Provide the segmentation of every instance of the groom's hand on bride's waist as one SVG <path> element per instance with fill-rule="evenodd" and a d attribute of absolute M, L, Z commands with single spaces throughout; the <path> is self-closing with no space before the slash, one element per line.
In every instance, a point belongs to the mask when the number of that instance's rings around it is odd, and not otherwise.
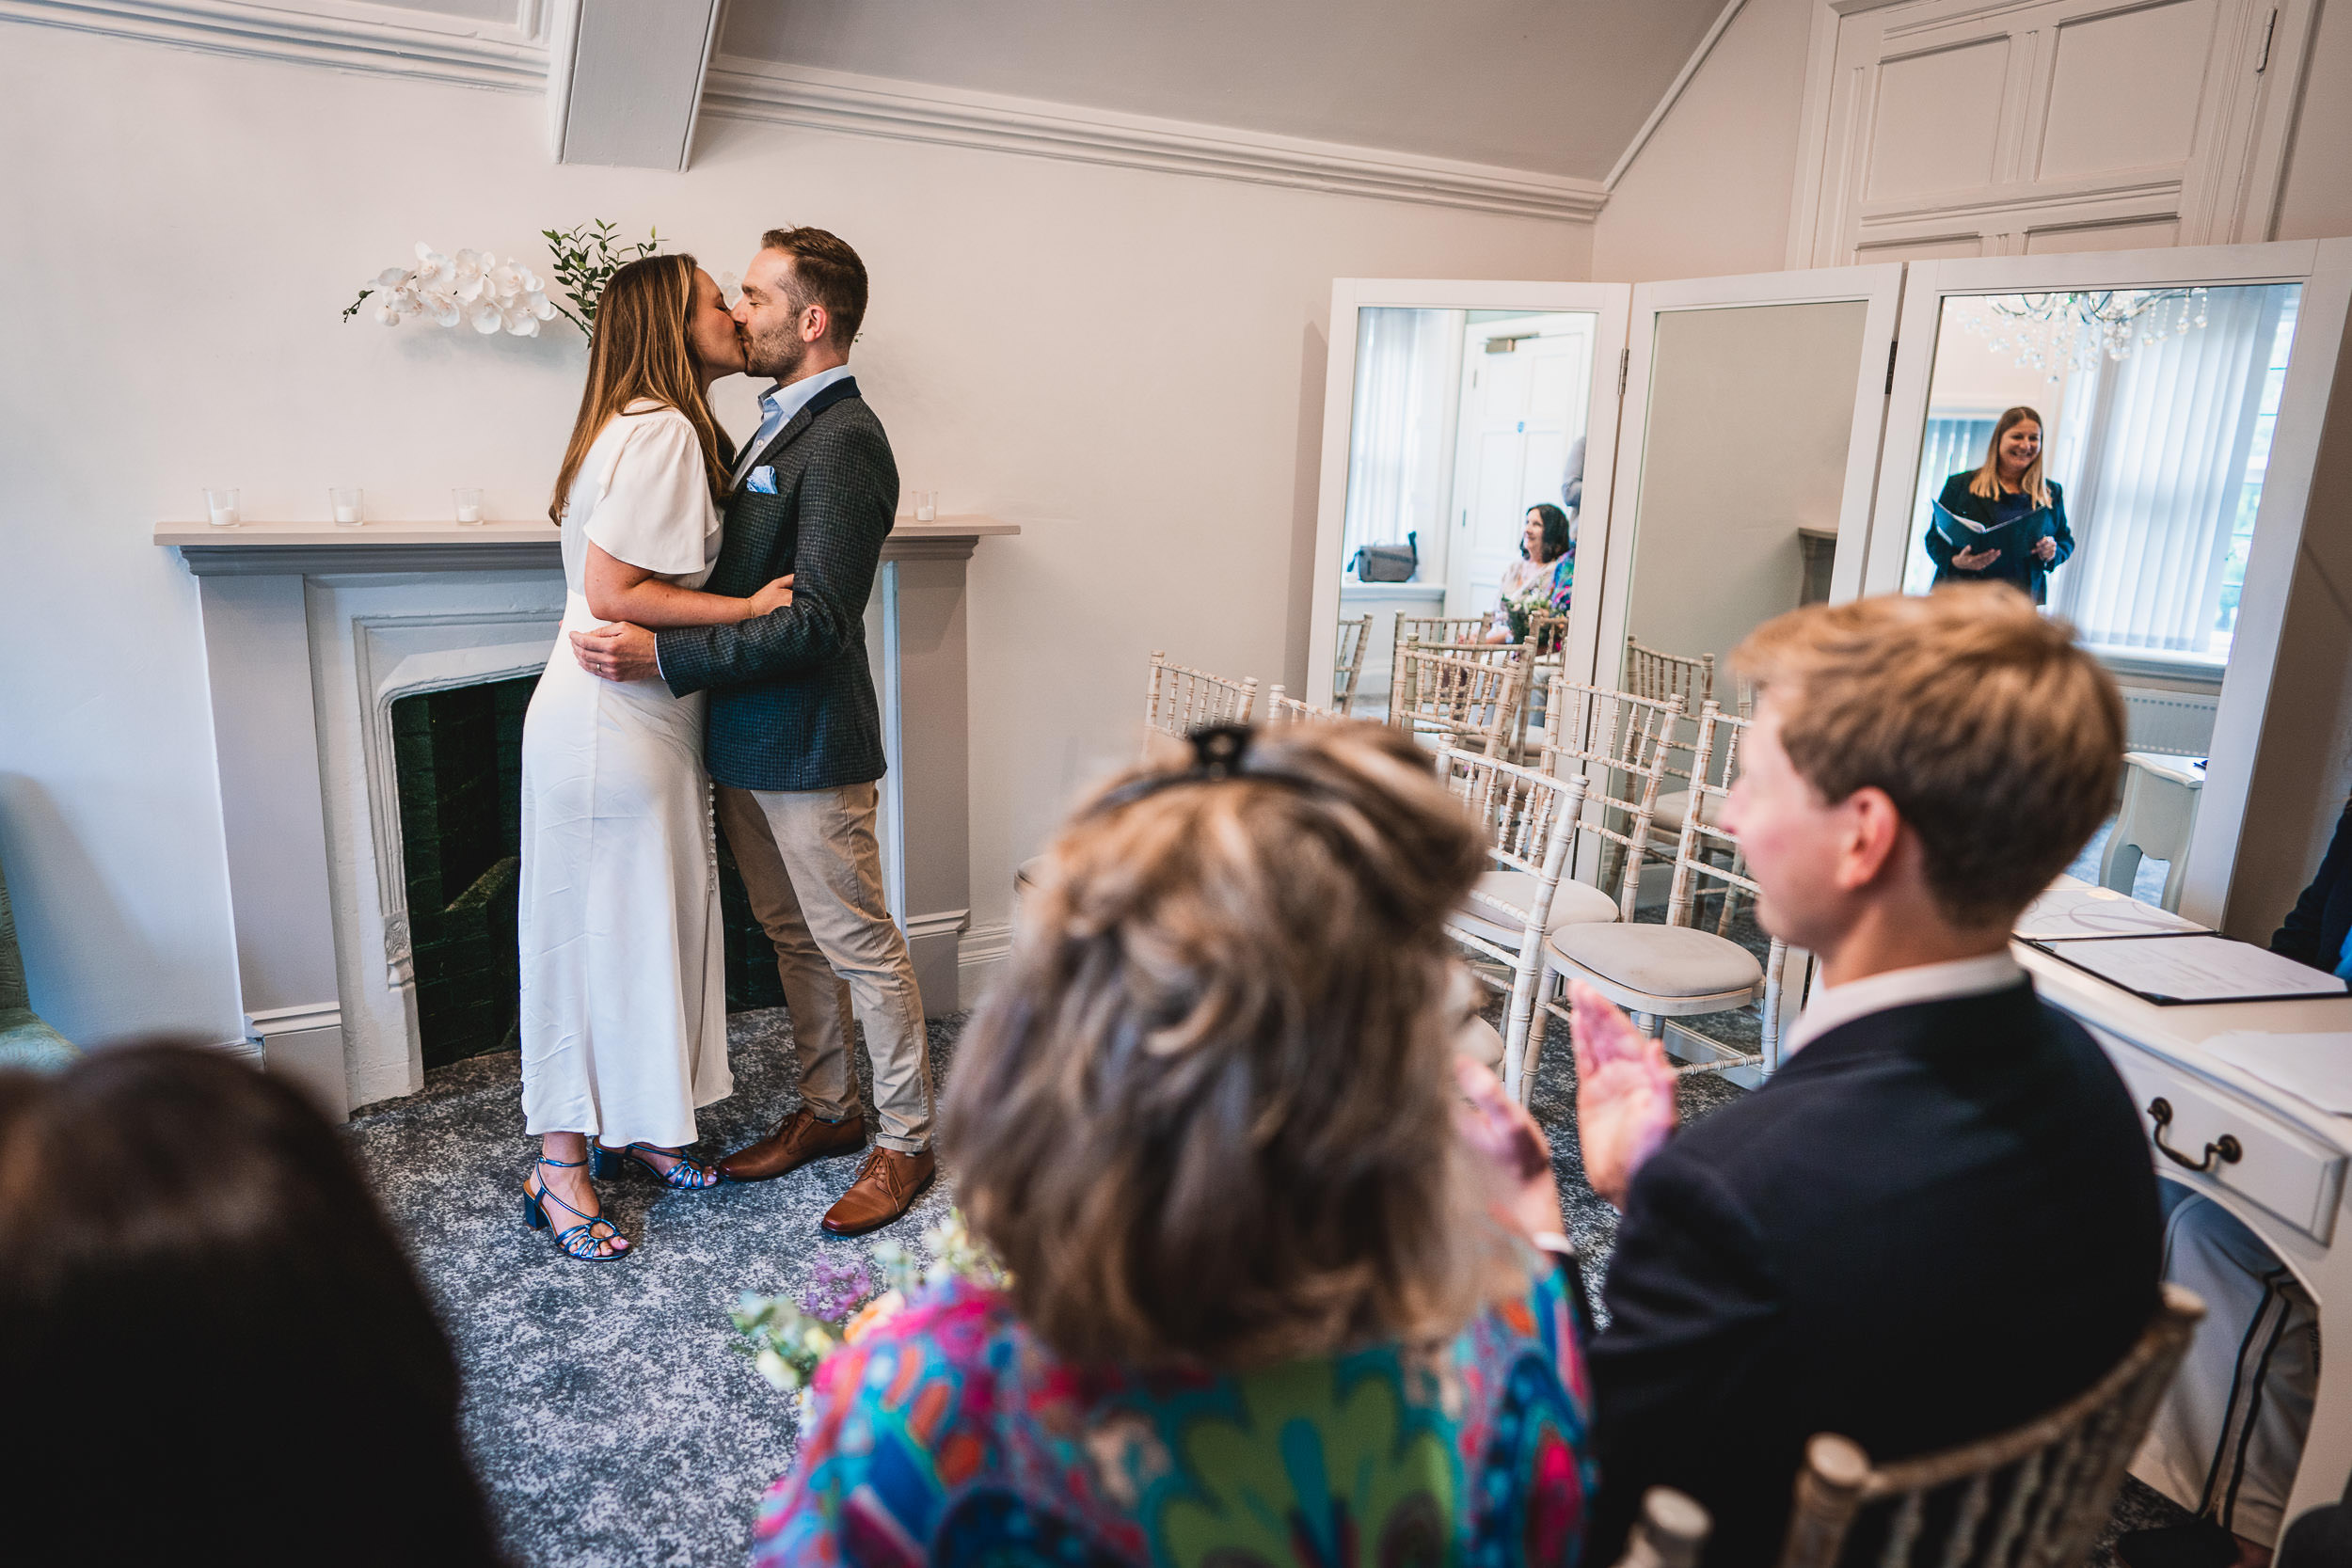
<path fill-rule="evenodd" d="M 603 678 L 622 682 L 660 678 L 655 638 L 651 631 L 628 622 L 603 625 L 591 631 L 568 633 L 577 661 L 589 673 Z"/>

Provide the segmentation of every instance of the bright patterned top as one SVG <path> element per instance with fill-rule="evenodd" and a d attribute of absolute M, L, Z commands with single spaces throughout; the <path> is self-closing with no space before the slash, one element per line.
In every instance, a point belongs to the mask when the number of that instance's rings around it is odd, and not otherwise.
<path fill-rule="evenodd" d="M 1370 1568 L 1386 1564 L 1567 1565 L 1578 1561 L 1586 1499 L 1596 1480 L 1586 1440 L 1589 1394 L 1564 1276 L 1549 1269 L 1528 1296 L 1486 1313 L 1449 1343 L 1421 1354 L 1388 1345 L 1242 1375 L 1082 1371 L 1061 1362 L 1024 1328 L 1005 1294 L 959 1280 L 829 1357 L 817 1374 L 817 1410 L 794 1465 L 764 1497 L 755 1532 L 754 1568 L 847 1563 L 863 1568 Z"/>
<path fill-rule="evenodd" d="M 1513 641 L 1525 641 L 1528 616 L 1532 613 L 1566 615 L 1571 601 L 1575 566 L 1575 549 L 1573 540 L 1565 553 L 1547 563 L 1518 557 L 1506 562 L 1500 583 L 1497 614 L 1512 623 Z"/>

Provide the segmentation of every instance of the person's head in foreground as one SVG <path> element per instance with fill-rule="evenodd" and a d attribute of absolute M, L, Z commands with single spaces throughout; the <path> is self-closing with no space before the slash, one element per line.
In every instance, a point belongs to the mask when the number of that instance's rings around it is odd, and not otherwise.
<path fill-rule="evenodd" d="M 892 1539 L 904 1559 L 1009 1538 L 1092 1547 L 1114 1560 L 1293 1560 L 1297 1531 L 1344 1559 L 1448 1561 L 1489 1539 L 1513 1561 L 1565 1562 L 1578 1540 L 1585 1485 L 1581 1375 L 1564 1278 L 1528 1241 L 1560 1229 L 1558 1200 L 1540 1131 L 1453 1048 L 1472 996 L 1441 925 L 1486 863 L 1464 813 L 1411 740 L 1382 725 L 1205 731 L 1168 766 L 1129 775 L 1080 808 L 1053 845 L 1024 908 L 1012 971 L 963 1036 L 943 1109 L 942 1146 L 970 1226 L 1011 1273 L 1004 1291 L 961 1287 L 906 1312 L 825 1366 L 816 1426 L 762 1514 L 758 1561 L 818 1560 L 828 1541 Z"/>
<path fill-rule="evenodd" d="M 458 1380 L 453 1355 L 412 1273 L 335 1131 L 288 1085 L 212 1051 L 182 1046 L 128 1046 L 93 1054 L 55 1078 L 0 1073 L 0 1385 L 7 1390 L 0 1463 L 9 1494 L 8 1555 L 23 1562 L 494 1563 L 501 1560 L 457 1433 Z"/>
<path fill-rule="evenodd" d="M 1757 708 L 1724 817 L 1762 890 L 1758 916 L 1773 936 L 1823 956 L 1830 984 L 1907 963 L 2001 951 L 2016 916 L 2067 866 L 2112 809 L 2122 761 L 2124 712 L 2113 679 L 2074 641 L 2072 630 L 2003 584 L 1950 585 L 1925 596 L 1888 595 L 1782 614 L 1755 632 L 1733 653 L 1734 667 L 1758 688 Z"/>
<path fill-rule="evenodd" d="M 1606 1560 L 1648 1485 L 1685 1489 L 1715 1516 L 1709 1563 L 1766 1561 L 1779 1551 L 1803 1445 L 1815 1433 L 1839 1433 L 1883 1463 L 1974 1442 L 2055 1409 L 2109 1370 L 2153 1316 L 2160 1245 L 2153 1177 L 2132 1100 L 2087 1032 L 2040 1002 L 2007 946 L 2014 918 L 2070 863 L 2110 808 L 2122 750 L 2122 705 L 2105 672 L 2020 593 L 1995 584 L 1809 608 L 1768 622 L 1732 657 L 1760 693 L 1724 818 L 1759 888 L 1757 917 L 1772 934 L 1820 957 L 1825 968 L 1769 1083 L 1675 1136 L 1674 1079 L 1661 1051 L 1589 989 L 1576 998 L 1580 1144 L 1596 1189 L 1624 1209 L 1606 1287 L 1612 1324 L 1593 1344 L 1602 1487 L 1592 1546 Z"/>

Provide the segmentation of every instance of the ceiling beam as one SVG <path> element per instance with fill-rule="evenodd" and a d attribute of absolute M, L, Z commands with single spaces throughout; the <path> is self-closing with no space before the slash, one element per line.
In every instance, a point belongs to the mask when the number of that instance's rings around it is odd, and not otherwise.
<path fill-rule="evenodd" d="M 706 71 L 716 41 L 721 0 L 559 0 L 549 28 L 548 103 L 550 138 L 556 163 L 681 170 L 688 166 Z"/>

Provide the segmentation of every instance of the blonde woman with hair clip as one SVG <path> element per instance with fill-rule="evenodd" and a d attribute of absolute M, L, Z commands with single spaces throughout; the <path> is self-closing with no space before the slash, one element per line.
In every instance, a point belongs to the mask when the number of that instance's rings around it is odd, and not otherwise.
<path fill-rule="evenodd" d="M 965 1034 L 947 1089 L 941 1135 L 971 1227 L 1010 1272 L 1002 1289 L 958 1281 L 924 1297 L 825 1362 L 793 1469 L 771 1491 L 755 1530 L 754 1564 L 977 1562 L 1573 1562 L 1591 1485 L 1577 1291 L 1543 1133 L 1486 1070 L 1453 1049 L 1475 1000 L 1442 925 L 1486 863 L 1468 821 L 1410 740 L 1381 725 L 1202 730 L 1187 755 L 1117 782 L 1066 824 L 1025 908 L 1011 972 Z"/>
<path fill-rule="evenodd" d="M 2047 576 L 2070 558 L 2074 547 L 2061 485 L 2044 476 L 2044 426 L 2037 410 L 2022 405 L 2007 409 L 1996 421 L 1979 467 L 1950 474 L 1937 500 L 1924 546 L 1936 567 L 1934 582 L 2005 580 L 2026 592 L 2038 606 L 2047 602 Z"/>
<path fill-rule="evenodd" d="M 696 1136 L 695 1109 L 729 1095 L 721 919 L 699 694 L 677 699 L 660 681 L 605 682 L 584 671 L 560 638 L 532 695 L 523 732 L 519 918 L 523 1113 L 543 1151 L 524 1188 L 524 1218 L 574 1259 L 614 1260 L 630 1245 L 602 1215 L 591 1180 L 638 1166 L 672 1189 L 701 1190 L 720 1180 L 716 1169 L 683 1153 Z M 721 546 L 714 477 L 726 472 L 706 394 L 711 381 L 742 369 L 742 350 L 716 282 L 687 255 L 641 259 L 614 273 L 598 304 L 583 395 L 548 510 L 562 528 L 567 631 L 619 618 L 656 627 L 732 624 L 790 604 L 790 578 L 778 579 L 746 599 L 698 593 Z"/>

